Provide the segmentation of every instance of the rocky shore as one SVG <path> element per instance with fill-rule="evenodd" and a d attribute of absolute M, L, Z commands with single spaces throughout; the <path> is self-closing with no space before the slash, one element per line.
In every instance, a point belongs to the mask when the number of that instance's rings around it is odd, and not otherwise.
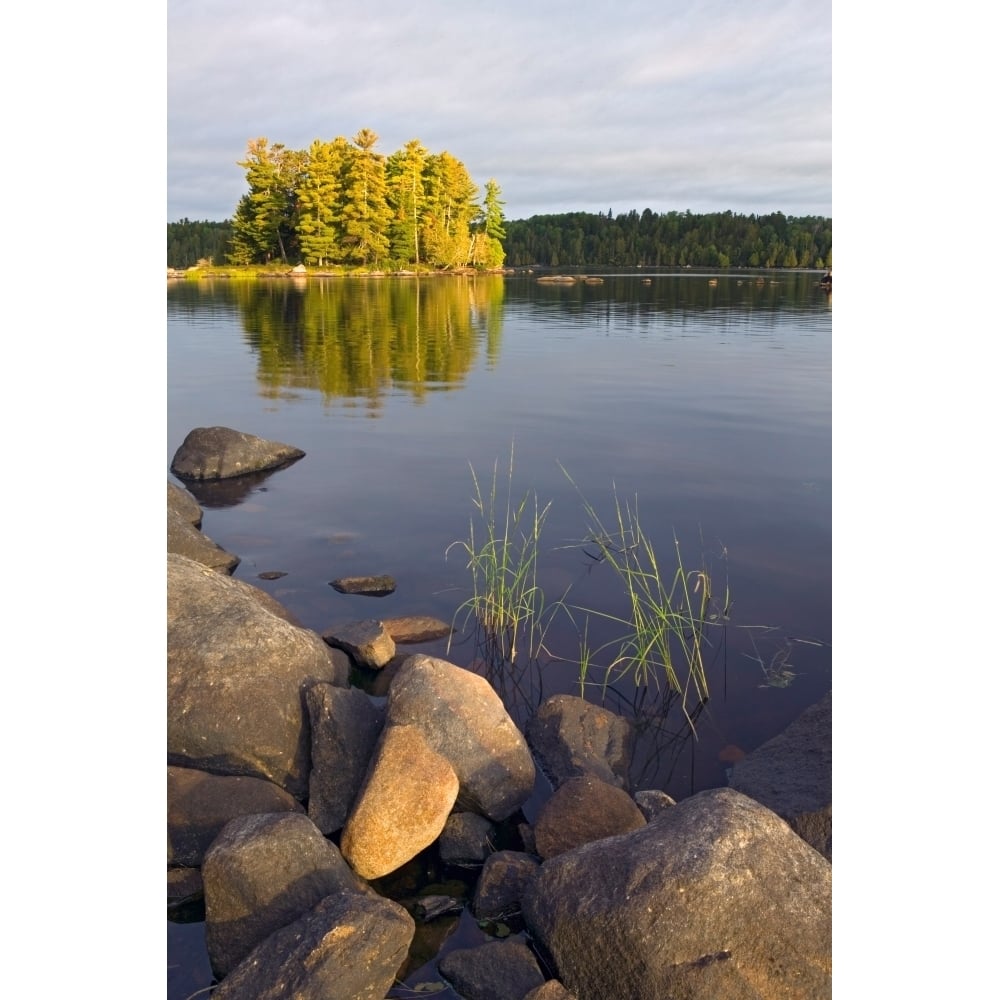
<path fill-rule="evenodd" d="M 204 898 L 206 941 L 218 998 L 319 998 L 338 1000 L 413 995 L 392 990 L 410 964 L 417 927 L 466 908 L 497 935 L 476 947 L 451 949 L 437 963 L 437 981 L 423 986 L 473 1000 L 810 999 L 831 996 L 831 901 L 830 696 L 733 768 L 731 785 L 675 802 L 660 790 L 630 788 L 629 772 L 634 736 L 626 719 L 570 695 L 545 700 L 521 733 L 488 681 L 460 665 L 400 647 L 446 633 L 449 625 L 430 619 L 362 620 L 322 635 L 305 628 L 271 596 L 230 576 L 240 562 L 201 532 L 201 509 L 191 493 L 168 481 L 167 749 L 168 905 Z M 307 458 L 299 449 L 218 427 L 192 430 L 170 468 L 184 482 L 234 479 Z M 430 893 L 407 907 L 378 891 L 382 881 L 433 845 L 443 860 L 475 872 L 471 901 Z M 532 825 L 520 812 L 540 777 L 552 788 Z M 385 675 L 384 696 L 374 696 L 349 683 L 356 670 Z M 354 592 L 393 584 L 381 577 L 335 581 Z"/>

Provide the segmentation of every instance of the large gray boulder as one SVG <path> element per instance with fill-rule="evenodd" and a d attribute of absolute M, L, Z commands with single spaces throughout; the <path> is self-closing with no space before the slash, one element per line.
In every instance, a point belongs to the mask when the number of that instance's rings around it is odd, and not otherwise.
<path fill-rule="evenodd" d="M 172 472 L 181 479 L 202 480 L 224 479 L 283 466 L 304 456 L 305 452 L 293 446 L 264 439 L 229 428 L 216 426 L 196 428 L 189 433 L 175 454 L 170 467 Z"/>
<path fill-rule="evenodd" d="M 220 774 L 247 775 L 271 780 L 298 799 L 304 799 L 308 791 L 310 737 L 304 692 L 319 680 L 345 687 L 349 680 L 347 663 L 335 657 L 317 633 L 298 627 L 279 615 L 280 604 L 258 589 L 227 577 L 180 555 L 168 554 L 167 673 L 167 764 L 192 767 Z"/>
<path fill-rule="evenodd" d="M 820 1000 L 831 995 L 831 865 L 800 839 L 781 818 L 754 800 L 730 789 L 713 789 L 683 800 L 637 831 L 587 844 L 545 862 L 524 891 L 523 914 L 530 933 L 552 960 L 560 981 L 581 1000 L 628 997 L 632 1000 L 779 1000 Z"/>
<path fill-rule="evenodd" d="M 429 745 L 449 761 L 460 781 L 457 810 L 476 812 L 495 821 L 506 819 L 528 799 L 534 788 L 535 766 L 527 743 L 506 711 L 501 700 L 485 678 L 438 658 L 416 653 L 403 663 L 390 686 L 387 707 L 387 726 L 412 725 L 422 729 Z"/>
<path fill-rule="evenodd" d="M 346 864 L 336 846 L 324 837 L 306 815 L 290 813 L 245 816 L 232 820 L 223 829 L 206 854 L 202 868 L 205 900 L 206 943 L 213 971 L 218 978 L 226 975 L 269 935 L 301 917 L 325 897 L 344 890 L 371 896 L 376 894 Z"/>
<path fill-rule="evenodd" d="M 629 773 L 634 741 L 634 730 L 627 719 L 581 698 L 566 694 L 556 694 L 547 699 L 527 723 L 525 733 L 527 741 L 543 772 L 556 788 L 569 778 L 591 774 L 613 785 L 629 790 Z"/>
<path fill-rule="evenodd" d="M 729 780 L 731 787 L 757 800 L 785 819 L 804 840 L 832 862 L 832 691 L 818 703 L 808 708 L 782 732 L 734 765 Z"/>
<path fill-rule="evenodd" d="M 194 769 L 167 766 L 167 804 L 168 864 L 200 867 L 205 853 L 226 824 L 239 816 L 277 812 L 304 812 L 303 807 L 285 791 L 267 780 L 243 776 L 218 776 Z"/>
<path fill-rule="evenodd" d="M 401 905 L 387 899 L 343 890 L 324 897 L 311 911 L 262 940 L 211 995 L 222 1000 L 280 1000 L 287 997 L 297 1000 L 381 1000 L 388 994 L 406 957 L 416 928 L 413 920 Z"/>

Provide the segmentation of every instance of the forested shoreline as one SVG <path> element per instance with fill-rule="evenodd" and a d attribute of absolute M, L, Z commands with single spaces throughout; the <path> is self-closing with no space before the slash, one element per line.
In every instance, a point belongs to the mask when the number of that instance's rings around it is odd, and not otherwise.
<path fill-rule="evenodd" d="M 448 152 L 432 154 L 416 138 L 388 156 L 375 152 L 378 135 L 364 128 L 353 139 L 315 140 L 307 150 L 292 150 L 263 138 L 250 140 L 242 166 L 249 186 L 230 219 L 221 222 L 181 220 L 167 224 L 167 267 L 281 265 L 352 270 L 376 270 L 523 267 L 695 267 L 832 268 L 832 219 L 817 216 L 741 215 L 728 211 L 711 213 L 632 211 L 618 215 L 583 212 L 542 215 L 515 221 L 505 220 L 499 184 L 491 177 L 481 194 L 462 163 Z"/>
<path fill-rule="evenodd" d="M 832 221 L 824 217 L 787 217 L 779 213 L 766 216 L 743 216 L 730 213 L 693 214 L 689 212 L 658 215 L 647 210 L 641 213 L 633 211 L 615 218 L 595 213 L 565 213 L 504 222 L 508 237 L 502 241 L 507 266 L 578 267 L 687 267 L 832 268 Z M 227 265 L 233 222 L 183 220 L 167 224 L 168 268 L 188 268 L 202 262 L 217 266 Z"/>

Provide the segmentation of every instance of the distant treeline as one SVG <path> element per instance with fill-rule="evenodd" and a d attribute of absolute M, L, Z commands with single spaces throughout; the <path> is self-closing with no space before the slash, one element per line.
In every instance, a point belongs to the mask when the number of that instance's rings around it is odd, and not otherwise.
<path fill-rule="evenodd" d="M 702 214 L 671 212 L 659 215 L 646 209 L 641 214 L 634 210 L 617 216 L 581 212 L 536 216 L 526 220 L 502 222 L 507 235 L 501 240 L 508 266 L 594 266 L 797 267 L 832 268 L 832 220 L 822 217 L 792 217 L 779 212 L 766 215 L 739 215 L 729 212 Z M 231 258 L 232 222 L 182 221 L 167 224 L 168 266 L 178 268 L 192 267 L 201 259 L 222 266 Z"/>
<path fill-rule="evenodd" d="M 167 224 L 167 267 L 182 269 L 197 265 L 200 261 L 221 266 L 225 263 L 232 232 L 232 225 L 230 221 L 193 221 L 186 218 Z"/>
<path fill-rule="evenodd" d="M 820 217 L 791 217 L 778 212 L 767 215 L 738 215 L 730 211 L 702 214 L 673 211 L 660 215 L 647 208 L 641 214 L 635 210 L 614 217 L 584 212 L 534 216 L 526 220 L 507 222 L 504 244 L 507 266 L 600 266 L 694 267 L 832 268 L 832 219 Z"/>

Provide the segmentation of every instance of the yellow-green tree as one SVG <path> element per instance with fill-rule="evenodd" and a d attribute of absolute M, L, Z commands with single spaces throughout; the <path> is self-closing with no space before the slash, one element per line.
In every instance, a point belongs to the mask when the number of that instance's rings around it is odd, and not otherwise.
<path fill-rule="evenodd" d="M 353 150 L 345 138 L 338 137 L 330 142 L 315 140 L 309 148 L 307 162 L 297 190 L 298 214 L 298 233 L 303 263 L 321 266 L 342 261 L 344 249 L 344 219 L 343 176 L 346 165 Z"/>
<path fill-rule="evenodd" d="M 373 150 L 379 136 L 371 130 L 366 128 L 359 131 L 353 139 L 354 145 L 346 162 L 343 187 L 344 197 L 344 250 L 346 259 L 360 264 L 377 267 L 386 257 L 389 251 L 389 230 L 391 212 L 387 198 L 385 157 Z"/>

